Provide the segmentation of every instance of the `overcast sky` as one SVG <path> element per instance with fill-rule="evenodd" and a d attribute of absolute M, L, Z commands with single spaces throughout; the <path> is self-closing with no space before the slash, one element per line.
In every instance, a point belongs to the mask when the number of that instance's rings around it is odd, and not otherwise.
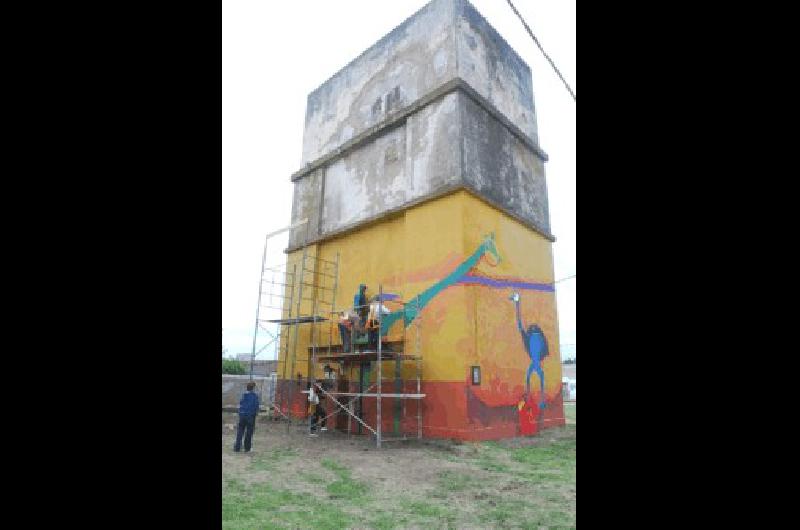
<path fill-rule="evenodd" d="M 302 138 L 307 94 L 428 2 L 424 0 L 294 0 L 288 3 L 263 0 L 226 0 L 222 5 L 223 41 L 222 85 L 223 101 L 223 159 L 222 192 L 223 222 L 222 261 L 223 345 L 231 353 L 251 352 L 264 234 L 290 224 L 292 193 L 290 175 L 301 167 Z M 550 158 L 546 170 L 552 231 L 558 240 L 554 246 L 556 279 L 576 274 L 575 197 L 576 106 L 568 92 L 534 44 L 505 0 L 470 0 L 475 7 L 531 67 L 540 144 Z M 574 0 L 513 0 L 515 5 L 576 93 L 576 13 Z M 573 354 L 576 340 L 576 279 L 556 284 L 562 353 Z M 285 237 L 270 240 L 268 262 L 277 264 L 284 258 Z M 260 357 L 272 357 L 269 347 Z M 259 346 L 266 342 L 259 336 Z"/>

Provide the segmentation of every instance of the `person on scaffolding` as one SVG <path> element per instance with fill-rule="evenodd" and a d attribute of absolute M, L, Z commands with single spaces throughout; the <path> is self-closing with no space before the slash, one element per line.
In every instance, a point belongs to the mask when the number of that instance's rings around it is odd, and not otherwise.
<path fill-rule="evenodd" d="M 357 329 L 358 316 L 352 311 L 345 311 L 341 313 L 338 326 L 342 344 L 342 352 L 347 353 L 351 351 L 351 338 L 353 333 L 354 327 Z"/>
<path fill-rule="evenodd" d="M 369 309 L 366 293 L 366 284 L 360 284 L 358 293 L 354 297 L 353 306 L 352 310 L 345 311 L 341 313 L 339 318 L 338 327 L 342 343 L 342 352 L 348 354 L 351 350 L 354 342 L 357 337 L 365 332 L 363 325 L 366 321 L 367 316 Z"/>
<path fill-rule="evenodd" d="M 310 436 L 314 437 L 318 436 L 317 431 L 327 431 L 326 424 L 326 417 L 324 405 L 324 395 L 317 393 L 315 387 L 311 386 L 309 390 L 309 404 Z"/>
<path fill-rule="evenodd" d="M 379 312 L 385 315 L 391 313 L 391 311 L 383 305 L 378 295 L 375 295 L 370 303 L 368 316 L 366 322 L 366 327 L 369 333 L 369 340 L 370 348 L 377 349 L 379 330 L 380 325 L 379 320 Z"/>
<path fill-rule="evenodd" d="M 354 300 L 353 309 L 359 316 L 362 323 L 366 321 L 369 308 L 368 309 L 366 291 L 367 288 L 365 284 L 359 284 L 359 292 L 355 295 Z"/>

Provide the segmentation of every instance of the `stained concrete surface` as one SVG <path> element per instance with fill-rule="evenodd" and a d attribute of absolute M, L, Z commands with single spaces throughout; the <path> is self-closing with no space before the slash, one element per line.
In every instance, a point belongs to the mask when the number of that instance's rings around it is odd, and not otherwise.
<path fill-rule="evenodd" d="M 530 68 L 467 0 L 433 0 L 320 86 L 309 95 L 303 144 L 303 161 L 308 169 L 296 173 L 292 221 L 309 218 L 309 225 L 290 233 L 289 249 L 374 220 L 447 190 L 465 187 L 546 236 L 551 237 L 543 152 L 539 149 Z"/>

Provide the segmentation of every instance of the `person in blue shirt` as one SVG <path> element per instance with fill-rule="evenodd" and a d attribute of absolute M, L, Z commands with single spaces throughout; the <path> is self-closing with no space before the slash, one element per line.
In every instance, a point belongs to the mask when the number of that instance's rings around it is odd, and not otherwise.
<path fill-rule="evenodd" d="M 260 403 L 257 394 L 253 391 L 255 387 L 255 383 L 251 381 L 246 384 L 247 391 L 242 397 L 240 401 L 239 412 L 239 420 L 234 448 L 234 452 L 240 452 L 242 444 L 242 439 L 244 436 L 244 451 L 248 453 L 251 449 L 252 436 L 254 431 L 256 417 L 259 410 Z"/>

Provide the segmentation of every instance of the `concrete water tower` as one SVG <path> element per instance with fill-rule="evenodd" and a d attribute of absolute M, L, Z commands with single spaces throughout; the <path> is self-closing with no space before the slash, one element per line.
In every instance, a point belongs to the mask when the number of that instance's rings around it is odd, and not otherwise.
<path fill-rule="evenodd" d="M 406 410 L 386 398 L 382 421 L 388 431 L 405 427 L 421 401 L 423 436 L 486 439 L 513 436 L 564 423 L 552 251 L 544 162 L 548 159 L 539 144 L 530 67 L 466 0 L 433 0 L 308 95 L 303 144 L 303 167 L 290 177 L 294 184 L 292 222 L 307 218 L 309 223 L 291 232 L 287 259 L 297 262 L 302 251 L 338 263 L 337 308 L 349 305 L 362 282 L 375 294 L 379 286 L 405 300 L 423 299 L 419 311 L 398 320 L 396 327 L 419 325 L 423 361 L 422 400 L 408 403 Z M 307 352 L 312 336 L 306 328 L 298 333 L 299 352 Z M 364 420 L 375 423 L 375 403 L 362 406 Z M 390 364 L 382 371 L 388 387 L 394 385 L 395 375 Z M 311 366 L 298 361 L 297 372 L 308 377 Z M 342 373 L 351 384 L 364 374 Z M 374 360 L 366 378 L 375 382 Z M 404 376 L 403 388 L 413 392 Z M 321 363 L 315 376 L 323 379 Z"/>

